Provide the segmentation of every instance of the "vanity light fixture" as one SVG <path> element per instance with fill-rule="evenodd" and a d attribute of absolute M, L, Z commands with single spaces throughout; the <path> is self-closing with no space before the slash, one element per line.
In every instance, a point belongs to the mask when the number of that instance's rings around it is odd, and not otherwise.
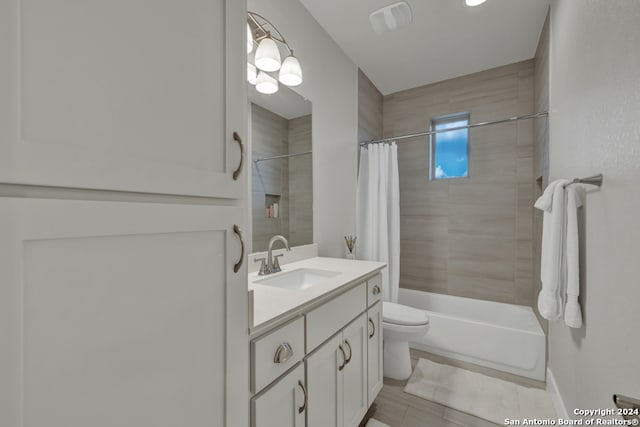
<path fill-rule="evenodd" d="M 487 1 L 485 0 L 465 0 L 467 6 L 474 7 L 472 6 L 477 6 L 482 4 Z"/>
<path fill-rule="evenodd" d="M 278 89 L 278 81 L 287 86 L 296 86 L 302 83 L 303 77 L 299 60 L 293 55 L 293 51 L 278 29 L 269 21 L 260 15 L 253 12 L 248 12 L 247 27 L 248 25 L 247 44 L 248 53 L 252 51 L 254 43 L 257 44 L 253 64 L 248 60 L 247 78 L 250 83 L 256 85 L 256 90 L 265 94 L 275 93 Z M 285 50 L 286 58 L 281 62 L 281 48 Z M 270 74 L 279 71 L 277 78 Z M 251 51 L 248 47 L 251 42 Z"/>

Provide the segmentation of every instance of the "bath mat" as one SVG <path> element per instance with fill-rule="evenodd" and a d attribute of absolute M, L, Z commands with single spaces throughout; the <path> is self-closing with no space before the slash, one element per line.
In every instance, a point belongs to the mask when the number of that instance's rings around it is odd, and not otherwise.
<path fill-rule="evenodd" d="M 372 418 L 367 422 L 366 427 L 390 427 L 388 425 L 376 420 Z"/>
<path fill-rule="evenodd" d="M 421 358 L 403 391 L 417 396 L 504 426 L 506 419 L 521 420 L 525 418 L 530 419 L 555 419 L 556 415 L 549 397 L 544 390 L 524 387 L 513 383 L 455 367 L 437 363 Z"/>

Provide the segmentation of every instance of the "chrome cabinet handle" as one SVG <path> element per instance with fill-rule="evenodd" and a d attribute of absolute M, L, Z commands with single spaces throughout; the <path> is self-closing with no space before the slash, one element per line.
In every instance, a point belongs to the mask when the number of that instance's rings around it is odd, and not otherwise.
<path fill-rule="evenodd" d="M 241 138 L 237 132 L 233 132 L 233 140 L 238 142 L 240 149 L 240 162 L 237 168 L 233 173 L 233 180 L 237 180 L 240 175 L 241 172 L 243 167 L 244 155 L 244 150 L 243 143 Z"/>
<path fill-rule="evenodd" d="M 308 403 L 308 394 L 306 389 L 303 383 L 299 379 L 298 384 L 303 391 L 304 399 L 303 406 L 299 408 L 298 409 L 298 413 L 301 413 L 305 411 Z"/>
<path fill-rule="evenodd" d="M 374 295 L 378 295 L 381 291 L 380 287 L 377 285 L 375 285 L 372 290 L 372 294 Z"/>
<path fill-rule="evenodd" d="M 289 343 L 280 344 L 276 351 L 274 358 L 274 363 L 283 363 L 290 359 L 294 355 L 294 351 Z"/>
<path fill-rule="evenodd" d="M 343 345 L 339 345 L 339 350 L 341 351 L 343 358 L 343 362 L 341 366 L 339 366 L 339 371 L 342 371 L 344 368 L 347 362 L 346 361 L 346 355 L 344 350 L 342 346 Z"/>
<path fill-rule="evenodd" d="M 240 258 L 237 263 L 234 264 L 234 273 L 238 273 L 243 263 L 244 257 L 245 248 L 243 239 L 242 232 L 238 225 L 234 225 L 233 227 L 233 231 L 237 234 L 240 240 L 241 244 L 241 253 Z"/>
<path fill-rule="evenodd" d="M 372 327 L 372 331 L 370 335 L 369 336 L 370 339 L 374 337 L 376 329 L 375 328 L 375 324 L 371 318 L 369 318 L 369 323 L 370 323 Z"/>
<path fill-rule="evenodd" d="M 352 350 L 349 342 L 345 338 L 345 345 L 348 347 L 349 351 L 349 355 L 347 359 L 346 357 L 345 364 L 345 365 L 349 363 L 351 361 L 352 355 Z"/>

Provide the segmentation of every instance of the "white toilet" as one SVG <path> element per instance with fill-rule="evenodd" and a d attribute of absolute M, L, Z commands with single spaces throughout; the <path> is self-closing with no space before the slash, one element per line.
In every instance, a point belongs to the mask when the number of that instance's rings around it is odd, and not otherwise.
<path fill-rule="evenodd" d="M 409 341 L 420 339 L 429 331 L 429 318 L 425 312 L 411 307 L 385 301 L 383 301 L 383 327 L 384 359 L 383 366 L 384 376 L 390 378 L 400 380 L 408 379 L 412 373 L 409 349 Z"/>

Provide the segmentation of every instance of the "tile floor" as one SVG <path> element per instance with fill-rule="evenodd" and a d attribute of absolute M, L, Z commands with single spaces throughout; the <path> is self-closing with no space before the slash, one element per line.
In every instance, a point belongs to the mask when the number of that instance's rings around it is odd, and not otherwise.
<path fill-rule="evenodd" d="M 387 424 L 391 427 L 495 427 L 495 424 L 485 420 L 418 397 L 404 392 L 406 381 L 398 381 L 385 379 L 384 385 L 375 402 L 376 406 L 375 419 Z M 412 349 L 411 351 L 412 363 L 414 368 L 419 358 L 424 358 L 440 363 L 449 363 L 464 368 L 517 383 L 529 387 L 536 387 L 543 388 L 544 384 L 540 382 L 507 374 L 500 373 L 496 371 L 461 362 L 455 362 L 438 356 Z"/>

